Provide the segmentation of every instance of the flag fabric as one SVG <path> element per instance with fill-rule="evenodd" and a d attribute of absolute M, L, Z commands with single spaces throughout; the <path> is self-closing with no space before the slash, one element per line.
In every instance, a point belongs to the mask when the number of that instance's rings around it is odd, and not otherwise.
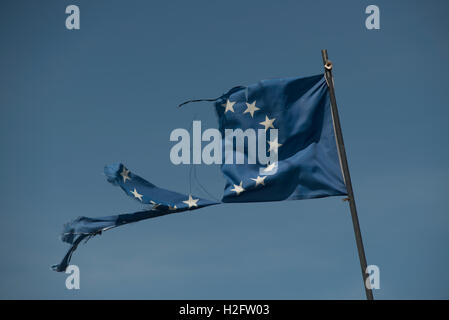
<path fill-rule="evenodd" d="M 339 161 L 330 106 L 328 87 L 323 74 L 309 77 L 265 80 L 246 87 L 237 87 L 216 100 L 215 106 L 219 121 L 219 128 L 224 138 L 226 129 L 262 129 L 266 131 L 270 128 L 278 129 L 278 138 L 266 140 L 270 150 L 277 153 L 277 162 L 268 165 L 260 164 L 226 164 L 225 158 L 221 169 L 227 181 L 222 202 L 252 202 L 306 199 L 347 194 Z M 223 139 L 223 145 L 230 142 Z M 247 148 L 244 156 L 247 158 Z"/>
<path fill-rule="evenodd" d="M 246 87 L 235 87 L 216 99 L 207 99 L 215 101 L 215 109 L 217 113 L 223 148 L 221 168 L 226 180 L 225 190 L 221 201 L 225 203 L 294 200 L 347 195 L 336 144 L 329 97 L 329 92 L 325 77 L 321 75 L 302 78 L 289 78 L 265 80 Z M 185 195 L 157 187 L 131 171 L 121 163 L 105 166 L 105 174 L 109 182 L 119 187 L 132 199 L 149 206 L 148 210 L 126 214 L 96 218 L 80 217 L 65 225 L 62 236 L 63 241 L 72 245 L 60 264 L 52 266 L 53 270 L 61 272 L 66 270 L 73 253 L 81 242 L 112 228 L 134 222 L 173 213 L 197 209 L 219 203 L 191 195 Z M 276 161 L 263 163 L 260 159 L 250 160 L 249 148 L 241 149 L 225 134 L 228 129 L 245 131 L 249 129 L 265 134 L 267 139 L 263 142 L 268 152 L 276 153 Z M 244 159 L 243 163 L 236 163 L 225 150 L 230 147 L 232 157 Z M 277 136 L 271 137 L 271 129 L 277 129 Z"/>
<path fill-rule="evenodd" d="M 213 205 L 218 203 L 190 195 L 188 196 L 179 193 L 159 188 L 127 169 L 122 163 L 105 166 L 104 171 L 108 181 L 112 184 L 118 186 L 129 196 L 139 202 L 151 206 L 148 210 L 141 211 L 133 213 L 116 215 L 96 218 L 91 218 L 82 216 L 65 225 L 62 234 L 62 240 L 72 245 L 60 264 L 53 265 L 52 269 L 59 272 L 65 271 L 70 261 L 72 254 L 83 240 L 87 241 L 93 236 L 98 235 L 105 231 L 115 227 L 176 212 L 197 209 L 207 206 Z"/>

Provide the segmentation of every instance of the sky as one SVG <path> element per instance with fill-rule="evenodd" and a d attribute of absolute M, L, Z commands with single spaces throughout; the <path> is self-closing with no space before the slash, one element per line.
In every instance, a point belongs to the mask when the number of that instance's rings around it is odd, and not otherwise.
<path fill-rule="evenodd" d="M 376 299 L 449 299 L 449 196 L 449 135 L 448 40 L 447 1 L 384 0 L 366 1 L 166 1 L 22 1 L 2 1 L 0 5 L 0 219 L 0 299 L 365 299 L 349 207 L 338 197 L 313 200 L 221 205 L 144 221 L 105 232 L 79 247 L 71 262 L 80 268 L 80 290 L 68 290 L 65 285 L 67 274 L 50 271 L 50 265 L 59 263 L 69 246 L 58 239 L 63 224 L 81 215 L 95 217 L 141 210 L 141 206 L 105 181 L 103 166 L 118 161 L 158 186 L 183 193 L 189 193 L 189 167 L 170 163 L 171 130 L 190 127 L 193 120 L 201 120 L 204 128 L 218 127 L 212 103 L 197 103 L 178 109 L 176 105 L 188 99 L 216 97 L 237 85 L 247 85 L 268 78 L 315 75 L 323 72 L 320 49 L 327 49 L 334 66 L 335 89 L 368 264 L 380 267 L 380 289 L 373 291 Z M 225 183 L 218 166 L 197 165 L 198 180 L 216 197 L 220 198 Z M 365 8 L 372 3 L 380 7 L 380 30 L 365 29 Z M 67 30 L 65 8 L 72 3 L 80 7 L 80 30 Z M 193 193 L 208 198 L 195 184 Z"/>

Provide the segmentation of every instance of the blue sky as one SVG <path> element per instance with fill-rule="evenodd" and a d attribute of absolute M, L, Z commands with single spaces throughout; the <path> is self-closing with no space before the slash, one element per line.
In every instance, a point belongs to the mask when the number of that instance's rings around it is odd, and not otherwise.
<path fill-rule="evenodd" d="M 364 295 L 349 209 L 340 198 L 248 204 L 227 204 L 145 221 L 109 231 L 81 246 L 71 261 L 81 269 L 81 290 L 66 290 L 65 275 L 52 272 L 49 266 L 60 261 L 68 246 L 58 239 L 63 224 L 79 215 L 102 216 L 141 209 L 138 205 L 104 180 L 103 165 L 119 161 L 159 186 L 184 193 L 188 193 L 188 167 L 172 165 L 169 159 L 171 130 L 189 127 L 194 119 L 203 121 L 203 127 L 217 127 L 213 106 L 204 102 L 177 109 L 177 104 L 191 98 L 216 97 L 235 85 L 247 85 L 265 78 L 314 75 L 323 72 L 320 50 L 326 48 L 333 63 L 337 98 L 368 262 L 380 266 L 381 288 L 374 293 L 378 299 L 449 299 L 449 216 L 448 125 L 449 114 L 447 18 L 448 3 L 444 1 L 191 1 L 2 1 L 0 12 L 0 103 L 1 193 L 0 210 L 0 298 L 63 299 L 121 298 L 150 299 L 363 299 Z M 218 167 L 198 166 L 198 180 L 219 198 L 225 184 Z M 76 3 L 81 9 L 81 30 L 70 31 L 65 28 L 65 6 Z M 370 31 L 365 28 L 365 7 L 371 3 L 381 7 L 381 30 Z M 207 197 L 197 187 L 196 194 Z"/>

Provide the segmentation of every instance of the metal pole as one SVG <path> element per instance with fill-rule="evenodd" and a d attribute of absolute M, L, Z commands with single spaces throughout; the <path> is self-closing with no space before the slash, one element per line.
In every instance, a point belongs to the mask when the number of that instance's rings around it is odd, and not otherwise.
<path fill-rule="evenodd" d="M 322 56 L 325 69 L 325 76 L 328 84 L 330 97 L 331 109 L 333 120 L 337 143 L 338 151 L 340 158 L 343 175 L 348 194 L 348 198 L 352 220 L 358 252 L 362 274 L 363 282 L 365 289 L 367 300 L 373 300 L 373 296 L 372 289 L 368 289 L 366 286 L 366 281 L 368 274 L 366 273 L 367 263 L 360 228 L 357 212 L 353 191 L 350 175 L 341 127 L 337 106 L 332 72 L 332 64 L 328 59 L 327 50 L 322 50 Z"/>

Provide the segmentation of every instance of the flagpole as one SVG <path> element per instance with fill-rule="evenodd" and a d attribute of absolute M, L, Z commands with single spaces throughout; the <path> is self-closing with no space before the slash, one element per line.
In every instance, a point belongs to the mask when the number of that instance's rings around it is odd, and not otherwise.
<path fill-rule="evenodd" d="M 322 50 L 322 55 L 326 79 L 329 89 L 331 109 L 337 144 L 344 179 L 348 194 L 348 199 L 352 220 L 360 263 L 362 273 L 363 283 L 365 290 L 367 300 L 373 300 L 373 290 L 366 287 L 366 281 L 368 274 L 366 273 L 367 263 L 362 238 L 353 190 L 344 143 L 335 95 L 334 83 L 332 73 L 332 64 L 328 59 L 327 50 Z"/>

